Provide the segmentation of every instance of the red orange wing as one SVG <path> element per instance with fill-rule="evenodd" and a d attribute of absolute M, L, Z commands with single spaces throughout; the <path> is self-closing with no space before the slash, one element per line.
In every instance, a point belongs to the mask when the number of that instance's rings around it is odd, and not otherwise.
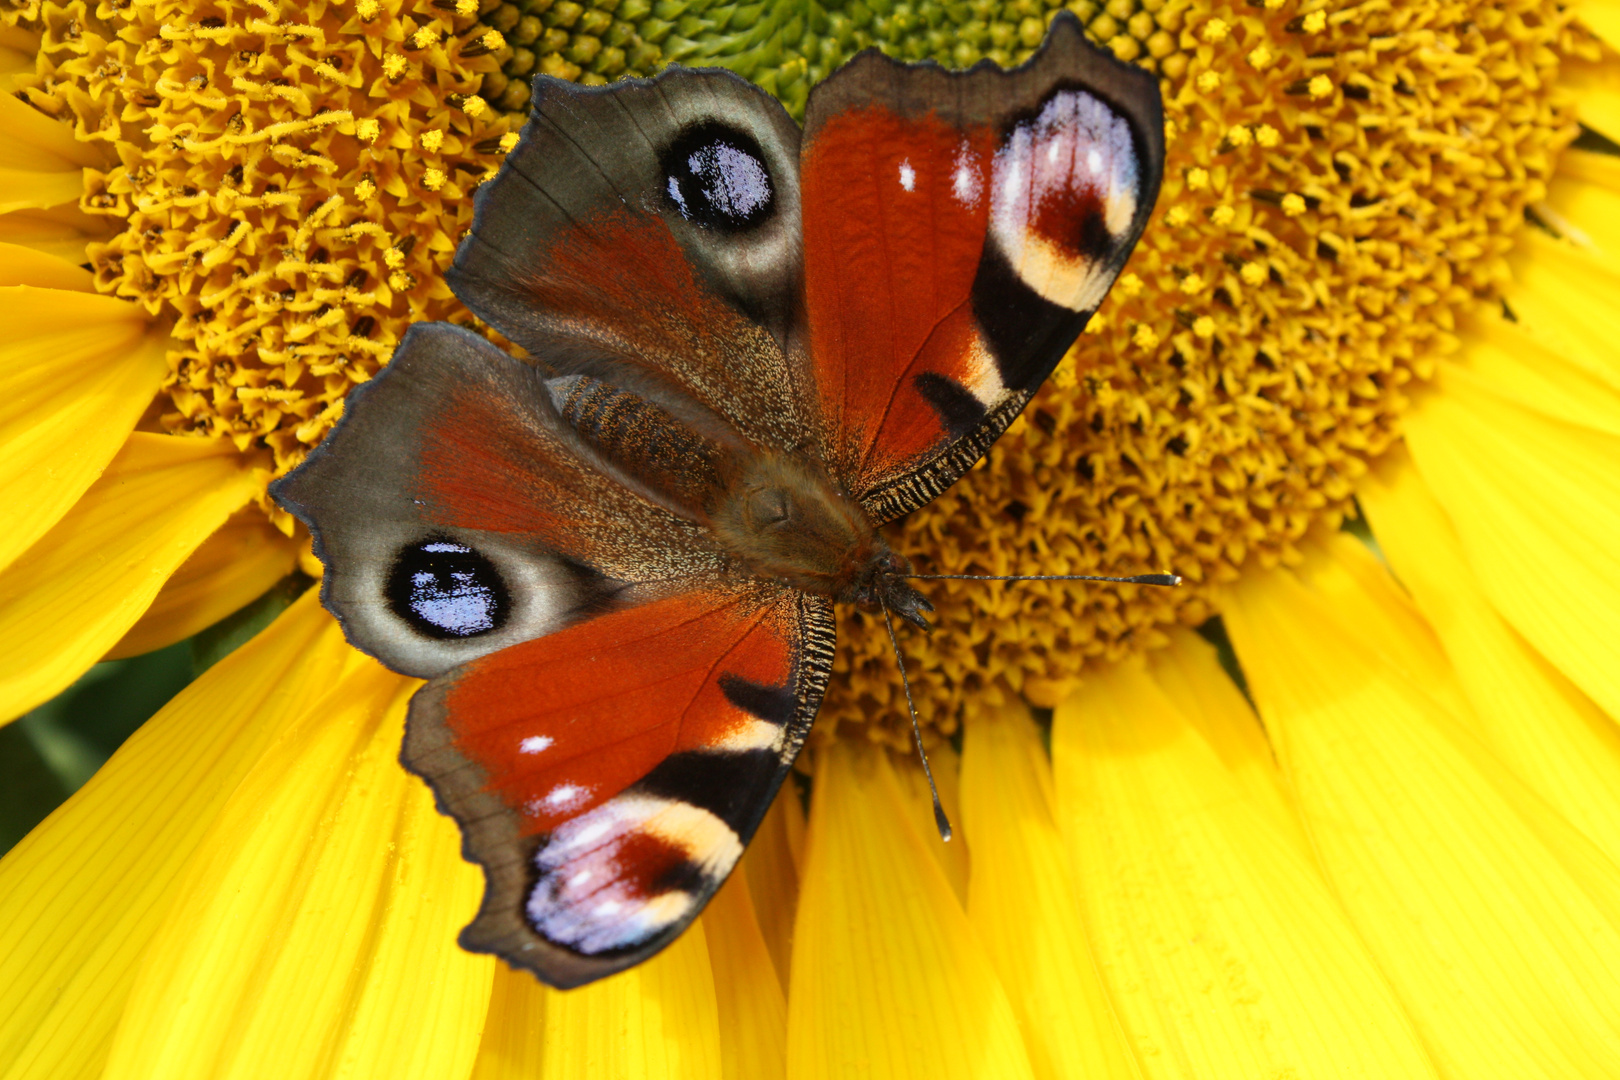
<path fill-rule="evenodd" d="M 1055 19 L 1046 44 L 1026 67 L 1006 73 L 985 65 L 965 73 L 899 64 L 875 53 L 863 54 L 811 93 L 801 154 L 806 289 L 813 367 L 825 455 L 835 475 L 881 522 L 927 503 L 979 459 L 1056 365 L 1102 300 L 1144 228 L 1157 194 L 1163 157 L 1161 105 L 1154 77 L 1089 45 L 1072 16 Z"/>
<path fill-rule="evenodd" d="M 463 828 L 465 854 L 486 870 L 487 890 L 480 914 L 460 937 L 466 949 L 500 955 L 558 987 L 573 987 L 633 965 L 667 945 L 690 923 L 733 867 L 784 777 L 814 718 L 830 668 L 834 631 L 828 602 L 786 589 L 754 585 L 738 591 L 685 592 L 609 614 L 475 660 L 429 683 L 412 702 L 402 761 L 432 785 L 442 806 Z"/>

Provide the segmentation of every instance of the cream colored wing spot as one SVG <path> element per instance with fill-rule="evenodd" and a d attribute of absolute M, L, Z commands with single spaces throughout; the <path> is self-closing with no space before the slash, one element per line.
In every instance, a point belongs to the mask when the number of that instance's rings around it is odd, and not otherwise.
<path fill-rule="evenodd" d="M 1137 211 L 1140 183 L 1135 146 L 1128 123 L 1104 102 L 1083 90 L 1062 90 L 1050 97 L 1035 118 L 1016 124 L 997 151 L 992 164 L 990 230 L 995 243 L 1024 283 L 1047 301 L 1075 311 L 1093 311 L 1111 284 L 1113 252 L 1126 240 Z"/>

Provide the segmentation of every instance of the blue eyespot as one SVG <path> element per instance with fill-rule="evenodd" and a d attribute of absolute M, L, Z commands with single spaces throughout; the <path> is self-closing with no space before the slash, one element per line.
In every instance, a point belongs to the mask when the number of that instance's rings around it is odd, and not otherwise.
<path fill-rule="evenodd" d="M 466 545 L 442 539 L 432 539 L 402 548 L 387 579 L 386 592 L 391 609 L 421 634 L 436 639 L 459 639 L 490 632 L 504 624 L 511 604 L 506 586 L 491 560 Z"/>
<path fill-rule="evenodd" d="M 661 161 L 665 178 L 665 193 L 673 207 L 682 217 L 702 227 L 727 232 L 739 232 L 762 224 L 774 211 L 774 190 L 760 145 L 747 133 L 710 120 L 684 130 L 665 152 Z"/>

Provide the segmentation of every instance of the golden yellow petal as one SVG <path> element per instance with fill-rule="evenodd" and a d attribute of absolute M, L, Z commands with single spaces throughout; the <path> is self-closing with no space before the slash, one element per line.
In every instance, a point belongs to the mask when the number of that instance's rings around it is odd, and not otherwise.
<path fill-rule="evenodd" d="M 640 1080 L 722 1080 L 718 1010 L 702 920 L 697 921 L 666 950 L 633 969 L 571 991 L 547 993 L 543 1077 L 547 1080 L 598 1080 L 609 1076 Z"/>
<path fill-rule="evenodd" d="M 57 257 L 74 266 L 81 266 L 87 262 L 86 245 L 93 240 L 104 240 L 110 235 L 105 219 L 95 218 L 81 212 L 75 203 L 54 208 L 41 210 L 19 210 L 0 215 L 0 242 L 26 247 Z"/>
<path fill-rule="evenodd" d="M 0 96 L 0 214 L 23 208 L 45 208 L 78 201 L 83 190 L 82 167 L 106 164 L 96 148 L 76 140 L 70 126 L 51 119 L 8 93 Z"/>
<path fill-rule="evenodd" d="M 1074 859 L 1081 901 L 1097 964 L 1147 1077 L 1271 1076 L 1421 1077 L 1435 1075 L 1415 1031 L 1378 969 L 1305 853 L 1242 790 L 1220 758 L 1156 686 L 1140 661 L 1129 661 L 1097 673 L 1055 715 L 1052 745 L 1059 825 Z M 1175 647 L 1211 649 L 1199 640 L 1182 638 Z"/>
<path fill-rule="evenodd" d="M 1439 393 L 1429 396 L 1407 416 L 1407 443 L 1416 466 L 1452 521 L 1470 565 L 1493 604 L 1520 633 L 1611 716 L 1620 716 L 1620 665 L 1615 664 L 1615 642 L 1620 640 L 1620 545 L 1620 436 L 1557 420 L 1483 388 L 1465 373 L 1446 370 Z"/>
<path fill-rule="evenodd" d="M 966 720 L 961 778 L 961 830 L 976 852 L 966 911 L 1008 993 L 1028 1049 L 1034 1076 L 1042 1080 L 1062 1080 L 1069 1077 L 1128 1080 L 1141 1075 L 1098 974 L 1083 925 L 1068 852 L 1063 846 L 1053 814 L 1051 768 L 1026 706 L 1014 704 L 975 710 Z"/>
<path fill-rule="evenodd" d="M 1189 629 L 1172 631 L 1172 647 L 1147 653 L 1150 676 L 1167 699 L 1198 732 L 1230 772 L 1234 780 L 1278 831 L 1289 835 L 1297 842 L 1299 852 L 1309 854 L 1309 845 L 1258 717 L 1235 683 L 1222 668 L 1214 650 Z"/>
<path fill-rule="evenodd" d="M 1612 63 L 1589 63 L 1571 62 L 1563 65 L 1559 75 L 1560 88 L 1568 90 L 1576 102 L 1578 121 L 1612 139 L 1620 139 L 1620 67 Z"/>
<path fill-rule="evenodd" d="M 295 568 L 299 552 L 299 544 L 273 527 L 256 505 L 241 510 L 202 543 L 170 577 L 140 619 L 107 654 L 107 660 L 137 655 L 186 639 L 254 601 Z"/>
<path fill-rule="evenodd" d="M 1461 363 L 1446 364 L 1443 369 L 1447 387 L 1458 380 L 1554 418 L 1620 436 L 1620 364 L 1611 371 L 1598 371 L 1570 362 L 1563 351 L 1553 347 L 1538 333 L 1530 332 L 1498 316 L 1487 315 L 1476 322 Z"/>
<path fill-rule="evenodd" d="M 1558 169 L 1550 183 L 1545 207 L 1550 208 L 1556 217 L 1548 223 L 1580 247 L 1590 246 L 1610 256 L 1620 256 L 1620 156 L 1570 149 L 1560 158 Z"/>
<path fill-rule="evenodd" d="M 229 515 L 254 495 L 258 486 L 244 459 L 229 442 L 135 433 L 100 479 L 56 526 L 0 574 L 0 716 L 14 718 L 68 686 L 127 632 L 156 596 L 164 581 Z"/>
<path fill-rule="evenodd" d="M 937 836 L 931 792 L 926 777 L 917 759 L 913 758 L 894 771 L 903 794 L 911 804 L 909 812 L 914 823 L 927 835 Z M 950 743 L 941 743 L 928 753 L 942 805 L 950 821 L 955 822 L 960 819 L 960 757 Z M 970 846 L 959 832 L 952 842 L 926 845 L 944 872 L 960 904 L 966 908 L 971 867 Z"/>
<path fill-rule="evenodd" d="M 746 876 L 734 872 L 706 908 L 702 920 L 714 979 L 723 1077 L 728 1080 L 779 1080 L 785 1075 L 786 1009 L 784 995 L 758 924 Z"/>
<path fill-rule="evenodd" d="M 1620 5 L 1610 0 L 1583 0 L 1578 9 L 1578 20 L 1614 48 L 1620 48 Z"/>
<path fill-rule="evenodd" d="M 26 285 L 57 290 L 94 291 L 93 276 L 81 266 L 57 255 L 41 251 L 37 248 L 0 241 L 0 287 Z M 82 262 L 83 250 L 79 254 Z"/>
<path fill-rule="evenodd" d="M 9 1080 L 60 1080 L 65 1077 L 99 1076 L 140 960 L 173 904 L 177 882 L 228 797 L 265 750 L 307 706 L 326 693 L 350 657 L 355 656 L 311 590 L 264 631 L 204 674 L 137 731 L 82 789 L 0 861 L 0 1075 Z"/>
<path fill-rule="evenodd" d="M 860 740 L 838 740 L 818 759 L 794 945 L 788 1035 L 788 1077 L 800 1080 L 838 1077 L 1021 1080 L 1033 1076 L 1017 1021 L 1006 994 L 941 868 L 926 846 L 939 843 L 930 815 L 917 822 L 913 802 L 904 795 L 884 750 Z"/>
<path fill-rule="evenodd" d="M 1620 1015 L 1613 1006 L 1620 989 L 1620 870 L 1533 793 L 1457 719 L 1401 671 L 1366 650 L 1339 610 L 1284 569 L 1247 575 L 1223 600 L 1225 622 L 1327 878 L 1445 1075 L 1471 1078 L 1594 1078 L 1620 1075 Z"/>
<path fill-rule="evenodd" d="M 1515 283 L 1509 294 L 1509 305 L 1527 333 L 1560 356 L 1564 366 L 1573 365 L 1611 387 L 1620 386 L 1620 361 L 1613 346 L 1620 329 L 1620 305 L 1615 302 L 1620 290 L 1620 251 L 1611 254 L 1578 248 L 1530 229 L 1523 230 L 1515 248 L 1523 258 L 1514 267 Z M 1486 321 L 1485 336 L 1498 336 Z"/>
<path fill-rule="evenodd" d="M 0 378 L 0 505 L 7 506 L 7 527 L 0 536 L 0 569 L 10 564 L 61 519 L 114 458 L 159 387 L 165 372 L 166 334 L 149 332 L 147 317 L 136 306 L 114 298 L 52 288 L 0 287 Z"/>
<path fill-rule="evenodd" d="M 1358 498 L 1395 573 L 1416 600 L 1441 639 L 1470 702 L 1474 731 L 1547 802 L 1570 820 L 1612 858 L 1620 859 L 1620 728 L 1523 642 L 1500 618 L 1475 578 L 1448 519 L 1402 451 L 1396 450 L 1379 463 L 1358 489 Z"/>
<path fill-rule="evenodd" d="M 493 984 L 479 1049 L 469 1080 L 533 1080 L 542 1076 L 546 1039 L 546 996 L 555 992 L 544 986 L 528 972 L 516 971 L 502 963 L 496 963 L 493 975 Z"/>
<path fill-rule="evenodd" d="M 478 870 L 461 859 L 455 825 L 436 811 L 428 788 L 397 764 L 405 709 L 415 684 L 370 663 L 350 673 L 300 718 L 242 780 L 193 856 L 175 904 L 150 946 L 109 1055 L 106 1080 L 161 1076 L 210 1078 L 459 1077 L 469 1074 L 479 1043 L 496 961 L 457 949 L 454 936 L 475 909 L 483 886 Z"/>
<path fill-rule="evenodd" d="M 756 917 L 782 988 L 789 986 L 792 932 L 796 914 L 799 885 L 798 865 L 790 833 L 803 834 L 803 813 L 798 785 L 790 778 L 784 784 L 748 846 L 738 868 L 747 878 Z"/>

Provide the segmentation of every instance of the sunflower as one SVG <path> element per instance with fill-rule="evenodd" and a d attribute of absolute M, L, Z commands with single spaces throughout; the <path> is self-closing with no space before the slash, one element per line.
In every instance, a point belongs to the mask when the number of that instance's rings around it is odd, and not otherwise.
<path fill-rule="evenodd" d="M 887 640 L 855 616 L 809 758 L 808 809 L 791 786 L 706 914 L 668 951 L 625 974 L 564 994 L 453 945 L 481 890 L 451 824 L 396 762 L 410 682 L 349 649 L 310 591 L 180 693 L 0 865 L 0 1076 L 935 1077 L 1620 1076 L 1620 614 L 1620 305 L 1620 7 L 1517 0 L 1476 4 L 1069 0 L 1095 39 L 1162 77 L 1170 136 L 1164 197 L 1127 274 L 1065 368 L 981 467 L 902 528 L 896 546 L 939 572 L 1102 573 L 1172 568 L 1190 581 L 1176 594 L 967 585 L 939 591 L 943 633 L 910 639 L 936 771 L 963 842 L 932 838 L 926 784 L 909 759 Z M 731 66 L 801 110 L 810 85 L 863 46 L 958 65 L 1027 56 L 1056 8 L 1033 0 L 853 0 L 845 5 L 726 5 L 698 0 L 357 0 L 341 3 L 26 0 L 0 29 L 0 486 L 12 523 L 0 540 L 0 693 L 7 718 L 50 700 L 100 659 L 133 656 L 191 637 L 277 587 L 296 593 L 320 567 L 264 488 L 318 443 L 410 322 L 456 312 L 440 272 L 469 218 L 469 196 L 511 146 L 533 71 L 595 83 L 685 62 Z"/>

